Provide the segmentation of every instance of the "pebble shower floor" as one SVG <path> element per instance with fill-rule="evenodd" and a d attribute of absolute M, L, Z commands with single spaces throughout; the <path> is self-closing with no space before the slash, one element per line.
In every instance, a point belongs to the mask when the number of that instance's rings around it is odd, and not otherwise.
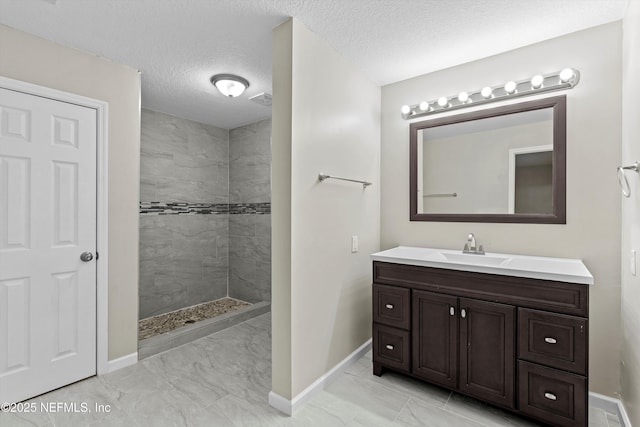
<path fill-rule="evenodd" d="M 222 315 L 251 305 L 252 304 L 232 298 L 226 297 L 220 299 L 197 305 L 160 315 L 140 320 L 139 323 L 139 340 L 143 340 L 158 335 L 207 319 Z"/>

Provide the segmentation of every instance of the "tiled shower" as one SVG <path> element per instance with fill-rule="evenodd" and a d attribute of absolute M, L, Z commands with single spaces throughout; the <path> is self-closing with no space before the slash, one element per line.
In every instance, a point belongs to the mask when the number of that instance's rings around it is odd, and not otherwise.
<path fill-rule="evenodd" d="M 145 319 L 215 300 L 230 302 L 228 298 L 253 304 L 271 301 L 270 178 L 271 152 L 270 144 L 271 119 L 229 130 L 222 129 L 157 112 L 143 109 L 141 119 L 140 245 L 139 319 Z"/>

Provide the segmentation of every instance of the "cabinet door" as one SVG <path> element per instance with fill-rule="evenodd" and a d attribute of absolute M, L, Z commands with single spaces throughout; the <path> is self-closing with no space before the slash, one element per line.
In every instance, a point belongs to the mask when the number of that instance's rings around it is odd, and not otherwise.
<path fill-rule="evenodd" d="M 457 370 L 458 344 L 457 340 L 458 320 L 457 297 L 423 291 L 414 291 L 412 301 L 412 340 L 413 346 L 412 369 L 413 374 L 437 384 L 452 388 L 457 388 Z"/>
<path fill-rule="evenodd" d="M 509 408 L 514 408 L 515 366 L 515 306 L 461 298 L 460 303 L 460 382 L 459 387 L 462 392 L 478 397 L 485 401 Z"/>

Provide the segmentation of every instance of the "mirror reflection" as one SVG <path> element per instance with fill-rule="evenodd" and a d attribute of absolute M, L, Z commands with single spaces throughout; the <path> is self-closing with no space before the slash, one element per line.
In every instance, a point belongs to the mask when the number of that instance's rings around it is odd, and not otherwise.
<path fill-rule="evenodd" d="M 533 213 L 552 214 L 553 112 L 551 108 L 531 111 L 429 128 L 418 131 L 418 213 Z"/>
<path fill-rule="evenodd" d="M 410 160 L 411 220 L 436 221 L 557 223 L 565 223 L 566 101 L 564 96 L 559 96 L 413 123 L 410 127 Z"/>

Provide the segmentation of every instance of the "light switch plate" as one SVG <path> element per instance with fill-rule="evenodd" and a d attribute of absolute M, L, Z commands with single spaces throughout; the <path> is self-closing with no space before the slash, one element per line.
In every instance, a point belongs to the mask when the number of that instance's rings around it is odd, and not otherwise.
<path fill-rule="evenodd" d="M 351 252 L 354 253 L 358 252 L 358 245 L 359 247 L 358 241 L 358 237 L 357 235 L 353 235 L 351 241 Z"/>

